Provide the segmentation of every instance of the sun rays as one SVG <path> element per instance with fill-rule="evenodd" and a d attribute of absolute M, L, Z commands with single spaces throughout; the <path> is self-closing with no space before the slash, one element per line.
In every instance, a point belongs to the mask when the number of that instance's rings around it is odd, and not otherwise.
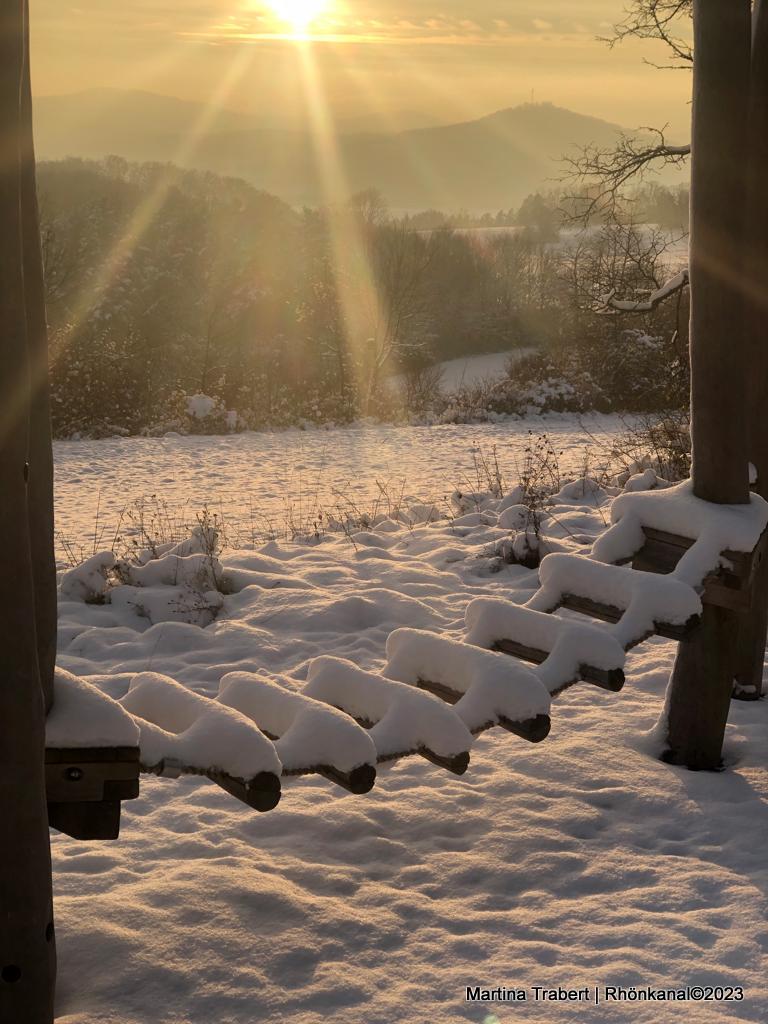
<path fill-rule="evenodd" d="M 285 24 L 299 37 L 308 34 L 312 25 L 318 17 L 326 12 L 329 7 L 329 0 L 268 0 L 269 9 L 279 21 Z"/>

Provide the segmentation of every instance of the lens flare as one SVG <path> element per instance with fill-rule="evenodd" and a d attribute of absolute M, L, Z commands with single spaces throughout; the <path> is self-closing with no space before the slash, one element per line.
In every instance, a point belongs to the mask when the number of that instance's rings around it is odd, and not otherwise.
<path fill-rule="evenodd" d="M 277 18 L 291 27 L 295 33 L 306 33 L 312 25 L 313 21 L 319 17 L 328 6 L 328 0 L 269 0 L 269 5 L 272 11 Z"/>

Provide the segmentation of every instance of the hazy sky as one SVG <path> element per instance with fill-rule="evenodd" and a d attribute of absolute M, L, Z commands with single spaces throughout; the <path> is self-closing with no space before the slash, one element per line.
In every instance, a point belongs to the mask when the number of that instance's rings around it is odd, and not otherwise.
<path fill-rule="evenodd" d="M 322 0 L 82 0 L 32 0 L 35 92 L 42 95 L 102 86 L 140 88 L 188 99 L 216 101 L 235 110 L 290 114 L 304 99 L 301 50 L 310 51 L 329 104 L 340 114 L 360 116 L 371 109 L 420 111 L 446 120 L 461 120 L 529 100 L 548 101 L 632 127 L 669 123 L 676 134 L 687 133 L 689 73 L 654 70 L 643 63 L 643 57 L 659 59 L 660 52 L 649 43 L 624 44 L 611 50 L 595 38 L 621 18 L 625 0 L 391 0 L 329 0 L 310 24 L 311 44 L 290 38 L 300 20 L 322 5 Z"/>

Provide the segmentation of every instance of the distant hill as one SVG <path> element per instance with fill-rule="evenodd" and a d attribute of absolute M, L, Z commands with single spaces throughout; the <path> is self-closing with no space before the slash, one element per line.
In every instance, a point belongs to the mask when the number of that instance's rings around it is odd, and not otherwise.
<path fill-rule="evenodd" d="M 588 144 L 611 145 L 620 129 L 617 125 L 548 104 L 526 104 L 463 123 L 422 127 L 398 132 L 348 130 L 340 123 L 337 143 L 347 193 L 376 186 L 395 209 L 493 210 L 518 205 L 525 195 L 554 183 L 562 154 Z M 320 204 L 324 199 L 322 170 L 312 133 L 304 126 L 282 127 L 229 110 L 206 113 L 203 105 L 148 93 L 111 90 L 93 90 L 85 93 L 36 99 L 35 114 L 38 155 L 49 160 L 67 156 L 100 157 L 111 153 L 133 160 L 168 161 L 243 178 L 293 204 Z M 199 137 L 191 147 L 186 141 L 196 130 Z"/>

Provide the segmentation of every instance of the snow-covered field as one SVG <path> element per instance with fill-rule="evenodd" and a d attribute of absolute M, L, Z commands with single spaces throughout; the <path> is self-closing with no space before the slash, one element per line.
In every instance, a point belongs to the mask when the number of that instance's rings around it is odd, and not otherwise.
<path fill-rule="evenodd" d="M 80 556 L 111 545 L 116 532 L 124 533 L 131 525 L 120 515 L 138 500 L 158 496 L 176 518 L 192 521 L 205 505 L 218 514 L 232 536 L 249 539 L 274 529 L 281 534 L 288 518 L 304 525 L 318 509 L 348 508 L 353 503 L 366 512 L 383 501 L 376 481 L 382 482 L 392 502 L 404 497 L 442 502 L 456 487 L 478 489 L 474 458 L 496 446 L 500 463 L 508 478 L 515 478 L 532 434 L 549 433 L 565 470 L 580 470 L 586 445 L 595 447 L 581 426 L 608 443 L 624 426 L 618 415 L 552 415 L 492 424 L 421 427 L 371 426 L 306 431 L 293 430 L 208 437 L 175 435 L 159 438 L 119 438 L 90 441 L 60 441 L 55 443 L 57 525 L 60 555 L 66 559 L 65 540 Z"/>
<path fill-rule="evenodd" d="M 249 1024 L 290 1021 L 300 1024 L 505 1024 L 526 1020 L 552 1024 L 766 1021 L 768 1013 L 765 840 L 768 833 L 766 704 L 733 703 L 727 741 L 728 772 L 697 775 L 657 762 L 645 737 L 660 713 L 674 645 L 655 638 L 628 656 L 626 688 L 616 695 L 582 683 L 555 700 L 551 736 L 536 746 L 496 729 L 476 740 L 468 773 L 459 779 L 415 757 L 381 770 L 368 796 L 351 796 L 317 776 L 293 782 L 274 811 L 259 816 L 204 780 L 143 780 L 141 798 L 124 806 L 122 836 L 116 843 L 79 843 L 57 834 L 53 840 L 59 959 L 59 1024 Z M 240 581 L 216 621 L 204 629 L 178 622 L 150 623 L 126 606 L 61 602 L 60 665 L 79 675 L 99 676 L 106 691 L 121 697 L 134 673 L 152 669 L 210 696 L 230 670 L 268 671 L 293 686 L 303 683 L 311 658 L 330 653 L 379 670 L 388 632 L 406 624 L 461 638 L 465 605 L 481 594 L 527 600 L 536 586 L 536 572 L 499 562 L 490 551 L 504 536 L 495 501 L 451 522 L 414 525 L 388 518 L 352 536 L 328 535 L 315 544 L 278 541 L 224 553 L 224 567 Z M 103 513 L 150 489 L 173 501 L 243 500 L 242 490 L 279 502 L 298 472 L 312 480 L 323 471 L 362 490 L 390 469 L 416 494 L 448 493 L 471 467 L 471 445 L 503 442 L 515 428 L 443 428 L 431 433 L 396 430 L 58 444 L 58 503 L 67 528 L 87 540 L 100 487 Z M 531 1001 L 534 985 L 570 988 L 589 986 L 744 986 L 740 1002 L 574 1004 Z M 611 498 L 601 491 L 584 499 L 560 498 L 544 528 L 567 550 L 585 552 L 607 523 Z M 526 1003 L 467 1003 L 467 985 L 528 989 Z M 581 443 L 572 426 L 558 436 L 576 461 Z"/>

